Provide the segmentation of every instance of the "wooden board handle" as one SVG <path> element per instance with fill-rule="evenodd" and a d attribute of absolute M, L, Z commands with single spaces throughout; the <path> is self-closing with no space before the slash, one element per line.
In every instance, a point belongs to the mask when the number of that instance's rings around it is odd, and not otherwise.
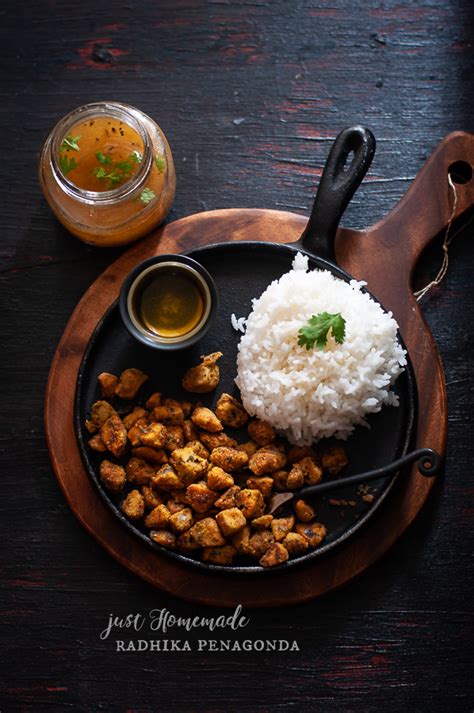
<path fill-rule="evenodd" d="M 384 219 L 367 229 L 368 234 L 374 238 L 381 251 L 379 258 L 383 261 L 385 255 L 393 270 L 393 257 L 397 256 L 396 268 L 410 281 L 413 270 L 422 251 L 437 235 L 446 229 L 453 209 L 453 192 L 448 182 L 449 172 L 455 185 L 457 200 L 455 221 L 474 205 L 474 135 L 464 132 L 453 132 L 442 141 L 424 165 L 407 192 L 393 210 Z M 468 178 L 464 184 L 458 181 Z"/>
<path fill-rule="evenodd" d="M 474 134 L 455 132 L 448 135 L 437 147 L 414 180 L 407 192 L 391 212 L 379 222 L 362 231 L 347 229 L 339 229 L 336 241 L 337 262 L 356 278 L 367 281 L 369 289 L 387 309 L 391 309 L 396 314 L 403 336 L 412 311 L 419 311 L 411 286 L 413 271 L 422 252 L 435 237 L 446 230 L 453 210 L 454 193 L 448 182 L 448 173 L 457 181 L 464 175 L 468 180 L 464 183 L 456 182 L 455 187 L 457 198 L 455 220 L 459 219 L 474 206 Z M 400 304 L 408 304 L 409 310 L 399 312 Z"/>

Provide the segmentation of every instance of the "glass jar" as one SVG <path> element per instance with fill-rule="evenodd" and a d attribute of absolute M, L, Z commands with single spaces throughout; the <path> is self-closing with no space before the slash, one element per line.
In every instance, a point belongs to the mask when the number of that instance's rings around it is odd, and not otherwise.
<path fill-rule="evenodd" d="M 176 181 L 172 154 L 164 133 L 150 117 L 134 107 L 114 102 L 98 102 L 79 107 L 63 118 L 54 128 L 46 140 L 40 156 L 39 173 L 41 188 L 53 212 L 66 229 L 84 242 L 100 246 L 116 246 L 131 242 L 146 234 L 163 221 L 170 209 L 175 195 Z M 97 162 L 97 167 L 86 172 L 92 182 L 101 183 L 96 179 L 103 179 L 104 189 L 90 190 L 78 186 L 68 175 L 73 167 L 78 172 L 78 163 L 83 158 Z M 136 139 L 137 149 L 128 158 L 134 160 L 133 172 L 128 173 L 122 168 L 115 170 L 117 165 L 131 170 L 129 162 L 113 162 L 113 150 L 120 149 L 120 142 L 127 132 Z M 103 153 L 99 137 L 94 135 L 94 126 L 100 126 L 101 136 L 110 136 L 109 153 Z M 71 136 L 82 129 L 83 136 Z M 108 131 L 107 125 L 112 125 L 113 135 Z"/>

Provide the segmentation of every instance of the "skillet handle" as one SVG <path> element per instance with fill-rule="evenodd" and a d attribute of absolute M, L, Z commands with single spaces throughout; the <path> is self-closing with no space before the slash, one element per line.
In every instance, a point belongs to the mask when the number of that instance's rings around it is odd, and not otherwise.
<path fill-rule="evenodd" d="M 322 174 L 309 221 L 300 239 L 303 248 L 331 262 L 335 262 L 335 237 L 340 220 L 349 202 L 362 181 L 373 159 L 376 143 L 375 138 L 370 130 L 361 126 L 354 126 L 343 129 L 337 136 L 331 149 Z M 349 166 L 345 168 L 346 160 L 351 152 L 355 154 Z"/>
<path fill-rule="evenodd" d="M 416 461 L 420 473 L 426 477 L 432 477 L 438 473 L 441 467 L 442 461 L 441 457 L 435 450 L 428 448 L 422 448 L 411 452 L 387 465 L 368 472 L 325 482 L 316 485 L 303 488 L 297 492 L 298 496 L 304 497 L 318 495 L 324 492 L 334 490 L 343 487 L 350 486 L 385 477 Z"/>

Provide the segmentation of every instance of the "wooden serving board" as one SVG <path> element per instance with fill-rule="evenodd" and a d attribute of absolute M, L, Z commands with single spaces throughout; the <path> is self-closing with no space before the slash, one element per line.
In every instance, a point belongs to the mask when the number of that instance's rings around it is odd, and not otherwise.
<path fill-rule="evenodd" d="M 229 209 L 196 214 L 167 225 L 131 248 L 105 271 L 87 291 L 72 314 L 55 354 L 48 381 L 45 404 L 45 430 L 52 463 L 61 488 L 72 510 L 84 526 L 108 552 L 126 567 L 161 590 L 194 602 L 217 606 L 278 606 L 307 601 L 342 586 L 360 574 L 385 553 L 416 517 L 433 486 L 433 480 L 421 477 L 414 468 L 364 530 L 337 552 L 309 565 L 280 574 L 276 572 L 266 577 L 230 576 L 201 573 L 158 554 L 125 529 L 105 505 L 83 467 L 75 435 L 73 420 L 74 397 L 78 370 L 91 333 L 104 312 L 117 297 L 124 277 L 139 262 L 156 254 L 179 252 L 215 242 L 245 240 L 284 242 L 297 241 L 308 219 L 292 213 L 268 210 Z M 452 211 L 453 197 L 448 185 L 448 173 L 454 163 L 463 162 L 457 169 L 468 173 L 474 162 L 474 135 L 456 132 L 444 139 L 427 162 L 401 201 L 385 219 L 363 231 L 340 229 L 337 236 L 336 251 L 338 263 L 356 278 L 367 281 L 369 290 L 395 315 L 412 360 L 419 392 L 419 409 L 416 446 L 433 448 L 444 453 L 447 431 L 447 404 L 443 369 L 435 343 L 411 290 L 411 275 L 421 253 L 431 240 L 445 229 Z M 457 219 L 474 205 L 474 179 L 457 185 Z"/>

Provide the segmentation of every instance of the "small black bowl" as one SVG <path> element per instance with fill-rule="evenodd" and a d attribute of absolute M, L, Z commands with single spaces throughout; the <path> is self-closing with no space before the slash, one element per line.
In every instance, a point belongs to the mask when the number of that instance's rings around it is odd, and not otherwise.
<path fill-rule="evenodd" d="M 214 280 L 206 269 L 196 260 L 181 254 L 166 254 L 151 258 L 137 265 L 124 280 L 119 297 L 119 307 L 122 320 L 126 328 L 132 336 L 144 344 L 158 350 L 165 351 L 174 351 L 183 349 L 191 346 L 198 342 L 208 331 L 216 316 L 219 302 L 218 295 Z M 204 307 L 203 314 L 200 320 L 192 330 L 178 337 L 162 337 L 147 329 L 140 321 L 136 313 L 133 297 L 143 281 L 164 268 L 170 267 L 177 271 L 191 275 L 201 288 L 204 301 Z"/>

